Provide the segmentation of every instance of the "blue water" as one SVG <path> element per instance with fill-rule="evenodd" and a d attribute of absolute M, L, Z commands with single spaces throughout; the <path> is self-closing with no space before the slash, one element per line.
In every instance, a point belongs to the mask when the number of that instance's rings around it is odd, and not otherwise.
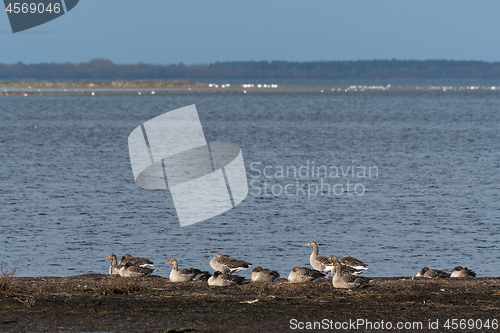
<path fill-rule="evenodd" d="M 320 254 L 340 256 L 347 252 L 369 264 L 368 276 L 414 275 L 424 266 L 448 270 L 460 264 L 473 269 L 481 276 L 498 276 L 500 272 L 499 230 L 500 224 L 500 95 L 498 91 L 384 91 L 309 93 L 178 93 L 147 95 L 91 95 L 0 96 L 0 257 L 5 269 L 17 268 L 17 276 L 66 276 L 92 272 L 107 273 L 110 262 L 105 258 L 113 252 L 119 256 L 127 252 L 154 260 L 157 274 L 168 277 L 170 270 L 164 263 L 175 257 L 182 267 L 195 267 L 212 271 L 208 262 L 218 251 L 278 271 L 285 277 L 297 265 L 308 266 L 311 248 L 303 246 L 312 239 L 320 243 Z M 249 196 L 234 209 L 204 222 L 180 228 L 169 192 L 142 189 L 135 185 L 128 156 L 127 137 L 133 129 L 155 116 L 191 104 L 196 104 L 207 141 L 224 141 L 238 144 L 242 150 L 250 186 Z M 321 166 L 338 171 L 339 177 L 311 174 L 312 166 Z M 303 176 L 279 178 L 280 165 L 290 170 L 303 168 Z M 335 194 L 327 191 L 308 196 L 323 181 L 337 190 Z M 358 177 L 357 171 L 371 168 L 372 176 Z M 347 192 L 347 181 L 358 186 L 356 192 Z M 291 194 L 277 193 L 288 184 Z M 266 166 L 268 178 L 261 174 Z"/>

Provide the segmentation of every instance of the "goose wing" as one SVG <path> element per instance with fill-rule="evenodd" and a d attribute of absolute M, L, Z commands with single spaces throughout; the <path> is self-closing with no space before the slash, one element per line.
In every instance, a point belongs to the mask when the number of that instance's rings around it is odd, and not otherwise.
<path fill-rule="evenodd" d="M 357 286 L 369 284 L 370 280 L 369 278 L 356 276 L 350 275 L 345 275 L 341 277 L 342 281 L 348 284 L 351 284 Z"/>
<path fill-rule="evenodd" d="M 208 281 L 208 280 L 212 275 L 207 271 L 201 271 L 195 278 L 196 280 L 203 281 Z"/>
<path fill-rule="evenodd" d="M 242 260 L 240 260 L 234 259 L 226 255 L 225 255 L 218 259 L 218 263 L 223 266 L 227 268 L 231 272 L 235 271 L 239 271 L 247 268 L 252 265 Z"/>
<path fill-rule="evenodd" d="M 341 265 L 341 276 L 346 275 L 352 275 L 356 276 L 362 273 L 363 272 L 355 268 L 349 266 Z"/>
<path fill-rule="evenodd" d="M 325 274 L 316 270 L 314 270 L 304 267 L 302 267 L 299 271 L 298 273 L 300 274 L 308 277 L 312 279 L 310 280 L 314 280 L 325 276 Z"/>
<path fill-rule="evenodd" d="M 316 262 L 321 265 L 326 267 L 327 266 L 331 263 L 333 262 L 328 258 L 324 256 L 317 256 L 315 259 Z"/>
<path fill-rule="evenodd" d="M 193 268 L 188 268 L 190 269 L 182 269 L 178 271 L 179 274 L 190 277 L 192 279 L 196 277 L 198 275 L 202 273 L 201 270 Z"/>
<path fill-rule="evenodd" d="M 341 258 L 338 260 L 342 263 L 341 264 L 361 270 L 367 269 L 367 266 L 369 266 L 360 260 L 353 257 L 351 257 L 346 254 Z"/>
<path fill-rule="evenodd" d="M 245 279 L 246 278 L 236 275 L 223 274 L 219 275 L 220 280 L 221 279 L 229 282 L 233 284 L 241 284 Z"/>
<path fill-rule="evenodd" d="M 120 271 L 120 275 L 122 275 L 122 271 L 125 270 L 126 270 L 125 276 L 128 273 L 129 276 L 143 276 L 150 275 L 154 270 L 149 268 L 136 266 L 124 266 Z"/>
<path fill-rule="evenodd" d="M 424 276 L 426 277 L 433 278 L 449 278 L 450 276 L 449 274 L 443 271 L 439 270 L 435 270 L 431 269 L 432 270 L 427 271 Z"/>
<path fill-rule="evenodd" d="M 270 270 L 266 269 L 264 270 L 265 274 L 272 276 L 276 278 L 280 277 L 280 275 L 277 271 L 273 270 Z"/>
<path fill-rule="evenodd" d="M 476 277 L 476 273 L 475 272 L 471 270 L 466 267 L 463 270 L 465 274 L 472 277 Z"/>
<path fill-rule="evenodd" d="M 130 257 L 128 258 L 122 257 L 122 260 L 119 262 L 122 264 L 129 263 L 135 266 L 145 267 L 152 266 L 153 266 L 153 262 L 148 259 L 144 258 L 136 257 Z"/>

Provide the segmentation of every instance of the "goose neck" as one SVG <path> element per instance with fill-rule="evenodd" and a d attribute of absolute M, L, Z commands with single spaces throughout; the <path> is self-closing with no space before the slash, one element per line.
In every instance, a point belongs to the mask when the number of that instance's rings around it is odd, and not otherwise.
<path fill-rule="evenodd" d="M 317 256 L 319 253 L 319 248 L 317 244 L 313 243 L 314 244 L 311 244 L 313 248 L 313 256 Z"/>

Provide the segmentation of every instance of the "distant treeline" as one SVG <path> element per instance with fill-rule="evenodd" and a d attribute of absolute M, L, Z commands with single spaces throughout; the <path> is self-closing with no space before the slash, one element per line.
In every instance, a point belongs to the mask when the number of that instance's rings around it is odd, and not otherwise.
<path fill-rule="evenodd" d="M 259 61 L 220 62 L 205 65 L 154 65 L 141 63 L 125 65 L 116 64 L 106 59 L 94 59 L 90 61 L 77 64 L 70 63 L 10 64 L 0 64 L 0 80 L 21 80 L 25 79 L 44 80 L 162 80 L 185 79 L 189 80 L 202 79 L 375 79 L 398 78 L 421 79 L 447 79 L 452 78 L 473 79 L 500 79 L 500 62 L 437 60 L 380 60 L 358 61 L 317 61 L 313 62 Z"/>

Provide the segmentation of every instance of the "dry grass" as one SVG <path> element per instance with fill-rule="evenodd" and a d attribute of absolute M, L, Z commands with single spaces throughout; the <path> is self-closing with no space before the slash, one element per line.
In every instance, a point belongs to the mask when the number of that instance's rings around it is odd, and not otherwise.
<path fill-rule="evenodd" d="M 11 270 L 4 269 L 4 265 L 3 260 L 0 265 L 0 291 L 3 291 L 8 290 L 12 282 L 12 279 L 15 274 L 17 267 L 17 263 L 15 268 Z"/>
<path fill-rule="evenodd" d="M 118 277 L 113 277 L 112 281 L 109 284 L 105 289 L 106 293 L 112 294 L 123 295 L 133 294 L 139 292 L 143 289 L 138 281 L 134 278 L 125 278 L 117 276 Z"/>
<path fill-rule="evenodd" d="M 15 298 L 22 303 L 28 308 L 32 308 L 35 304 L 35 298 L 31 296 L 27 297 L 23 300 L 18 298 Z"/>

